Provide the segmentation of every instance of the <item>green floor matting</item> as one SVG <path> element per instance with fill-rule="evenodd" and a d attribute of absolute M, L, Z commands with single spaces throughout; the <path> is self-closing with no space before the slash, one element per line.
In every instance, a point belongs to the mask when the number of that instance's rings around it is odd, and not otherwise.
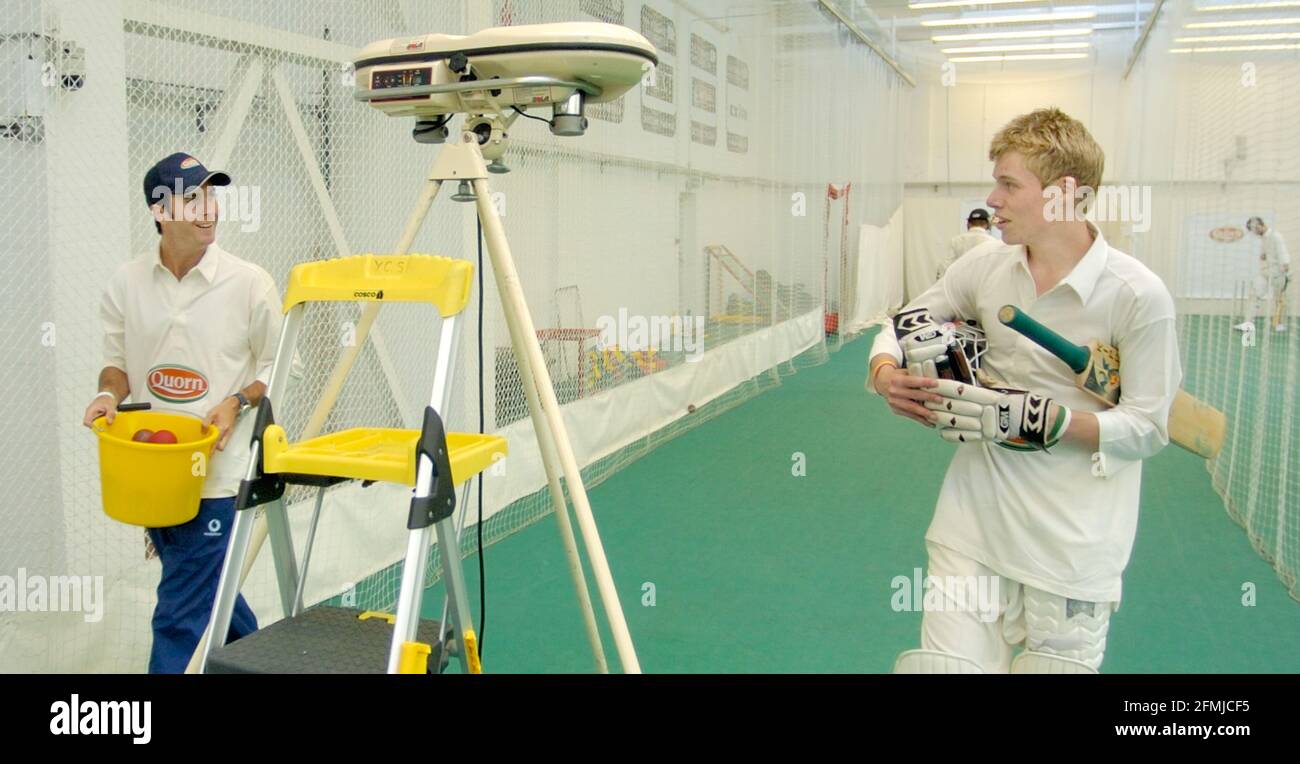
<path fill-rule="evenodd" d="M 862 391 L 869 339 L 849 343 L 824 365 L 800 370 L 781 386 L 679 437 L 617 474 L 591 492 L 592 504 L 644 672 L 888 672 L 898 651 L 918 645 L 920 613 L 891 610 L 891 579 L 924 565 L 923 539 L 951 447 L 888 411 L 881 400 Z M 1300 672 L 1300 604 L 1290 599 L 1272 569 L 1253 551 L 1242 530 L 1227 517 L 1201 460 L 1172 446 L 1146 464 L 1140 528 L 1126 580 L 1124 605 L 1113 618 L 1104 672 Z M 555 521 L 548 518 L 487 549 L 488 609 L 484 667 L 489 672 L 589 672 L 593 666 Z M 477 558 L 465 560 L 475 612 L 478 599 Z M 443 595 L 439 586 L 427 592 L 426 615 L 437 617 Z M 791 475 L 797 452 L 806 458 L 806 477 Z M 1254 606 L 1242 605 L 1246 584 L 1254 587 Z"/>

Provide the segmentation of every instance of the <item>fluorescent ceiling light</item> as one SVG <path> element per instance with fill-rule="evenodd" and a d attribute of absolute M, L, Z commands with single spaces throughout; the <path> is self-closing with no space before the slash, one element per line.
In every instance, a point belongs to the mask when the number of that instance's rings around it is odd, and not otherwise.
<path fill-rule="evenodd" d="M 1084 36 L 1092 34 L 1092 29 L 1088 27 L 1066 29 L 1048 30 L 1024 30 L 935 35 L 931 37 L 932 42 L 955 42 L 1008 39 L 1026 39 L 1050 37 Z"/>
<path fill-rule="evenodd" d="M 908 8 L 912 10 L 924 10 L 946 8 L 994 5 L 1035 2 L 1040 0 L 932 0 L 924 2 L 910 2 Z M 1300 0 L 1295 1 L 1300 5 Z"/>
<path fill-rule="evenodd" d="M 1015 61 L 1044 60 L 1082 59 L 1089 57 L 1085 53 L 1065 53 L 1063 54 L 1036 54 L 1014 55 L 972 56 L 949 58 L 949 62 L 960 63 Z"/>
<path fill-rule="evenodd" d="M 1040 51 L 1063 50 L 1075 50 L 1089 48 L 1091 44 L 1087 42 L 1065 42 L 1063 43 L 1041 43 L 1006 45 L 978 46 L 946 48 L 941 51 L 945 54 L 959 54 L 978 53 Z"/>
<path fill-rule="evenodd" d="M 1236 34 L 1186 37 L 1175 38 L 1174 42 L 1179 43 L 1249 42 L 1296 39 L 1300 39 L 1300 32 L 1289 32 L 1285 33 Z"/>
<path fill-rule="evenodd" d="M 1262 51 L 1300 50 L 1300 44 L 1291 44 L 1287 45 L 1276 44 L 1272 45 L 1219 46 L 1188 48 L 1178 48 L 1170 49 L 1170 53 L 1182 54 L 1189 53 L 1229 52 Z"/>
<path fill-rule="evenodd" d="M 1003 15 L 995 15 L 950 19 L 934 20 L 923 20 L 920 25 L 928 27 L 967 26 L 1012 23 L 1049 23 L 1061 21 L 1075 21 L 1093 19 L 1098 14 L 1094 11 L 1080 11 L 1074 12 L 1027 14 Z"/>
<path fill-rule="evenodd" d="M 1248 20 L 1219 21 L 1186 23 L 1184 27 L 1188 29 L 1199 29 L 1222 28 L 1300 24 L 1300 17 Z"/>
<path fill-rule="evenodd" d="M 1282 8 L 1300 7 L 1300 0 L 1274 0 L 1270 2 L 1260 2 L 1203 6 L 1195 9 L 1200 12 L 1216 12 L 1254 10 L 1268 10 Z"/>

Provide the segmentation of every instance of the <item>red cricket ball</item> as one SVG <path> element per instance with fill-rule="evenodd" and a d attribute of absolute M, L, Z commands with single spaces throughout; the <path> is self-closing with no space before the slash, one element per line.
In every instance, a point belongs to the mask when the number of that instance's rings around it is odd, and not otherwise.
<path fill-rule="evenodd" d="M 149 442 L 159 444 L 174 444 L 178 443 L 177 436 L 172 432 L 168 430 L 158 430 L 149 438 Z"/>

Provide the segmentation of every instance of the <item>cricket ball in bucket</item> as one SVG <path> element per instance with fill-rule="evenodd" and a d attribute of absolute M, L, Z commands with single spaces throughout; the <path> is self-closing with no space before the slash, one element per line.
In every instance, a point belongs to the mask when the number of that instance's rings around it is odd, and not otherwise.
<path fill-rule="evenodd" d="M 218 431 L 215 426 L 206 426 L 197 417 L 124 406 L 120 408 L 110 426 L 102 416 L 94 421 L 93 429 L 98 437 L 102 501 L 105 514 L 121 522 L 147 527 L 167 527 L 185 523 L 197 516 L 201 494 Z"/>

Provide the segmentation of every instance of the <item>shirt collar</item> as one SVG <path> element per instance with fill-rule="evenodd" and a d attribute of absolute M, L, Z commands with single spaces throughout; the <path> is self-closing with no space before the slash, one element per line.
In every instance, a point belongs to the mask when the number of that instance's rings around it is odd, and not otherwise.
<path fill-rule="evenodd" d="M 1094 241 L 1085 254 L 1068 275 L 1059 282 L 1072 288 L 1084 303 L 1088 301 L 1106 265 L 1109 247 L 1099 229 L 1090 221 L 1086 221 L 1089 232 L 1094 237 Z M 1028 274 L 1027 248 L 1019 244 L 1017 248 L 1022 266 Z"/>
<path fill-rule="evenodd" d="M 1090 220 L 1087 225 L 1090 232 L 1095 237 L 1093 243 L 1084 256 L 1071 272 L 1061 282 L 1067 284 L 1079 295 L 1083 303 L 1087 303 L 1105 267 L 1107 261 L 1108 245 L 1101 233 Z"/>
<path fill-rule="evenodd" d="M 217 272 L 222 251 L 214 241 L 208 247 L 194 270 L 210 284 L 214 281 Z M 174 277 L 162 262 L 161 257 L 161 242 L 153 259 L 155 270 L 160 270 L 169 276 Z"/>

